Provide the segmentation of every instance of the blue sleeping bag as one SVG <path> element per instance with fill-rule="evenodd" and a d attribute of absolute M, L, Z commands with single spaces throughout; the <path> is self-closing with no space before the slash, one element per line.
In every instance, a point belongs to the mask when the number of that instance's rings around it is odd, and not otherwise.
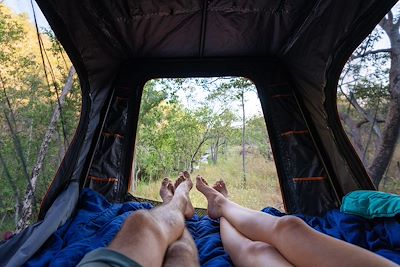
<path fill-rule="evenodd" d="M 121 204 L 111 204 L 99 194 L 86 188 L 81 194 L 78 208 L 75 215 L 56 231 L 35 255 L 27 262 L 24 266 L 75 266 L 83 257 L 87 253 L 99 247 L 103 247 L 108 245 L 122 226 L 126 218 L 138 209 L 151 209 L 152 204 L 132 202 Z M 342 213 L 338 210 L 332 210 L 322 217 L 297 215 L 316 230 L 337 238 L 368 249 L 388 259 L 400 264 L 400 223 L 395 220 L 397 218 L 368 220 L 357 216 Z M 232 266 L 230 258 L 224 251 L 219 233 L 219 222 L 206 217 L 199 217 L 195 215 L 192 219 L 187 221 L 187 227 L 191 233 L 198 248 L 201 266 Z M 286 215 L 273 208 L 265 208 L 264 212 L 277 216 Z"/>

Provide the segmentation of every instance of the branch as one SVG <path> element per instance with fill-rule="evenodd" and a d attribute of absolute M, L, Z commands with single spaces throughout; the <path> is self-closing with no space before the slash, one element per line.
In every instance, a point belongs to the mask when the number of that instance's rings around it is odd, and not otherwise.
<path fill-rule="evenodd" d="M 364 109 L 359 105 L 357 101 L 351 93 L 350 98 L 351 103 L 358 112 L 367 120 L 374 125 L 373 128 L 374 131 L 379 138 L 383 137 L 382 136 L 382 134 L 380 128 L 374 123 L 375 121 L 374 117 L 370 114 Z"/>
<path fill-rule="evenodd" d="M 206 131 L 203 136 L 202 139 L 196 149 L 191 158 L 191 162 L 194 162 L 194 160 L 201 147 L 209 138 L 208 133 L 210 129 L 208 128 L 207 127 Z"/>
<path fill-rule="evenodd" d="M 364 124 L 367 123 L 369 123 L 369 121 L 365 119 L 357 123 L 356 127 L 359 128 Z M 376 119 L 376 121 L 374 122 L 379 123 L 383 123 L 387 122 L 383 119 Z"/>
<path fill-rule="evenodd" d="M 350 97 L 346 95 L 343 91 L 341 87 L 339 87 L 342 93 L 351 104 L 359 113 L 361 115 L 369 122 L 373 124 L 373 129 L 376 135 L 380 138 L 381 138 L 382 134 L 380 129 L 377 124 L 374 123 L 375 120 L 371 114 L 370 114 L 359 105 L 357 101 L 351 92 Z"/>
<path fill-rule="evenodd" d="M 369 55 L 372 55 L 382 53 L 392 53 L 392 49 L 390 48 L 384 48 L 386 49 L 382 49 L 372 50 L 368 51 L 362 54 L 356 55 L 353 54 L 349 59 L 349 61 L 355 60 L 356 59 L 365 57 Z"/>

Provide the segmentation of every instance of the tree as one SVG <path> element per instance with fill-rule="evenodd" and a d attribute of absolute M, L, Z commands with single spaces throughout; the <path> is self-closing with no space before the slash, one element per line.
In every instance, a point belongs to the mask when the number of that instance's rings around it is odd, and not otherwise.
<path fill-rule="evenodd" d="M 264 158 L 265 160 L 269 161 L 273 160 L 272 157 L 272 150 L 270 146 L 269 139 L 264 118 L 263 116 L 256 116 L 251 118 L 247 121 L 248 137 L 248 141 L 251 146 L 257 148 L 259 152 Z"/>
<path fill-rule="evenodd" d="M 26 15 L 15 15 L 4 5 L 0 4 L 0 130 L 0 177 L 1 213 L 7 215 L 1 219 L 0 229 L 8 230 L 20 222 L 20 228 L 27 225 L 29 220 L 36 215 L 37 207 L 45 193 L 54 174 L 59 165 L 68 142 L 78 122 L 79 110 L 81 103 L 77 81 L 71 78 L 67 79 L 66 66 L 71 64 L 60 47 L 56 50 L 55 45 L 56 40 L 50 32 L 46 35 L 37 32 Z M 54 108 L 58 105 L 59 101 L 63 106 L 62 112 L 54 112 Z M 70 90 L 69 97 L 63 100 L 67 92 L 60 92 L 63 87 Z M 37 40 L 39 35 L 42 52 L 38 47 L 38 42 L 31 42 Z M 69 81 L 64 87 L 64 80 Z M 59 92 L 62 96 L 58 101 Z M 43 67 L 42 58 L 45 63 Z"/>
<path fill-rule="evenodd" d="M 243 186 L 246 187 L 246 124 L 245 101 L 245 94 L 251 91 L 255 91 L 256 89 L 252 82 L 249 79 L 232 77 L 227 79 L 223 79 L 216 87 L 210 90 L 210 94 L 208 99 L 213 100 L 217 99 L 222 102 L 234 102 L 239 101 L 241 109 L 242 117 L 242 174 Z"/>
<path fill-rule="evenodd" d="M 227 146 L 229 141 L 228 140 L 232 138 L 233 130 L 232 124 L 236 121 L 237 117 L 232 111 L 226 108 L 220 112 L 215 114 L 209 119 L 210 137 L 210 141 L 209 139 L 210 146 L 211 160 L 213 164 L 217 164 L 218 159 L 220 151 L 224 152 L 224 150 Z"/>
<path fill-rule="evenodd" d="M 379 27 L 371 34 L 353 54 L 346 67 L 339 86 L 357 112 L 359 122 L 350 119 L 347 112 L 342 111 L 340 116 L 350 131 L 355 144 L 356 149 L 365 162 L 368 171 L 375 185 L 378 187 L 391 160 L 398 139 L 400 128 L 400 37 L 399 29 L 400 23 L 399 15 L 395 16 L 391 10 L 384 19 L 379 23 Z M 385 34 L 389 38 L 390 47 L 376 49 L 376 44 Z M 358 128 L 365 124 L 369 124 L 369 132 L 363 135 L 367 137 L 366 142 L 361 142 L 362 134 L 357 134 Z M 372 136 L 376 141 L 376 148 L 371 150 L 368 146 L 371 142 Z M 370 160 L 365 159 L 368 152 L 372 155 Z M 385 78 L 390 82 L 384 82 Z"/>
<path fill-rule="evenodd" d="M 197 86 L 201 87 L 205 86 L 204 79 L 165 79 L 152 81 L 145 85 L 142 97 L 141 109 L 139 117 L 135 163 L 135 173 L 140 169 L 141 180 L 150 180 L 154 177 L 158 178 L 183 169 L 193 172 L 196 164 L 202 155 L 206 153 L 208 148 L 211 148 L 215 164 L 221 145 L 225 143 L 232 128 L 232 124 L 236 116 L 227 108 L 214 110 L 209 100 L 204 103 L 195 98 L 194 94 Z M 175 93 L 180 89 L 180 97 Z"/>
<path fill-rule="evenodd" d="M 24 199 L 22 206 L 22 213 L 17 225 L 17 230 L 19 231 L 23 229 L 29 225 L 32 218 L 33 213 L 32 213 L 34 205 L 34 196 L 37 183 L 39 175 L 43 167 L 44 159 L 48 151 L 50 141 L 56 130 L 56 126 L 61 114 L 62 107 L 64 106 L 65 100 L 66 97 L 71 90 L 73 86 L 75 71 L 74 67 L 71 67 L 66 81 L 64 87 L 58 100 L 49 124 L 38 153 L 37 161 L 33 168 L 31 176 L 30 176 Z"/>

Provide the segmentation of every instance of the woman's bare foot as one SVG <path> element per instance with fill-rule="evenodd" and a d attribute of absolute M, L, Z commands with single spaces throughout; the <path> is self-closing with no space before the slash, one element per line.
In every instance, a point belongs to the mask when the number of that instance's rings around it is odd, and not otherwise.
<path fill-rule="evenodd" d="M 207 182 L 203 177 L 197 175 L 196 180 L 196 188 L 207 198 L 208 204 L 207 210 L 209 218 L 216 219 L 222 216 L 222 210 L 221 206 L 222 202 L 226 199 L 222 192 L 220 192 L 216 189 L 214 187 L 210 187 Z M 217 187 L 227 195 L 227 190 L 225 184 L 226 183 L 220 183 Z M 225 188 L 225 190 L 222 189 Z"/>
<path fill-rule="evenodd" d="M 186 171 L 179 173 L 179 176 L 175 182 L 175 192 L 180 192 L 178 191 L 182 190 L 186 191 L 184 192 L 187 198 L 188 202 L 187 202 L 184 214 L 185 218 L 188 219 L 192 218 L 194 214 L 194 209 L 189 196 L 189 192 L 193 186 L 193 183 L 190 177 L 190 174 Z"/>
<path fill-rule="evenodd" d="M 225 182 L 221 179 L 215 183 L 213 187 L 216 190 L 220 193 L 225 197 L 228 198 L 228 192 Z"/>
<path fill-rule="evenodd" d="M 167 203 L 171 201 L 173 197 L 175 189 L 173 183 L 172 185 L 172 181 L 167 177 L 163 179 L 160 190 L 160 196 L 164 203 Z"/>

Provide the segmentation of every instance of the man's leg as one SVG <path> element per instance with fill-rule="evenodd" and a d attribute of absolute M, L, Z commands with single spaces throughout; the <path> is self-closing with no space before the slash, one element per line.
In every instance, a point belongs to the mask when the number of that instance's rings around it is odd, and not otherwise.
<path fill-rule="evenodd" d="M 169 246 L 166 254 L 164 260 L 163 267 L 189 267 L 187 266 L 193 267 L 200 266 L 199 261 L 197 248 L 191 235 L 187 229 L 185 229 L 181 238 Z"/>
<path fill-rule="evenodd" d="M 164 260 L 163 267 L 185 267 L 189 266 L 194 267 L 199 266 L 198 251 L 193 239 L 189 231 L 185 228 L 183 233 L 181 237 L 175 242 L 168 247 Z M 185 177 L 191 179 L 188 172 L 181 173 L 176 182 L 174 187 L 169 179 L 165 178 L 162 183 L 160 191 L 160 195 L 165 205 L 171 200 L 176 187 L 180 185 L 178 184 L 185 180 Z M 189 201 L 186 210 L 187 213 L 185 217 L 191 217 L 194 215 L 189 212 L 194 210 L 190 202 Z"/>
<path fill-rule="evenodd" d="M 192 183 L 190 178 L 185 178 L 177 187 L 171 200 L 166 204 L 149 211 L 137 211 L 132 216 L 127 219 L 122 228 L 108 248 L 122 254 L 144 266 L 161 266 L 168 247 L 170 245 L 182 236 L 185 227 L 184 220 L 184 214 L 186 210 L 189 199 L 189 192 L 192 187 Z"/>
<path fill-rule="evenodd" d="M 311 228 L 300 219 L 293 216 L 275 217 L 264 213 L 251 210 L 238 205 L 226 198 L 216 190 L 208 185 L 202 177 L 197 177 L 196 185 L 197 189 L 205 195 L 208 201 L 208 213 L 211 218 L 216 218 L 223 217 L 236 229 L 243 235 L 251 240 L 264 242 L 269 244 L 276 248 L 289 262 L 296 266 L 330 266 L 334 267 L 341 266 L 396 266 L 395 264 L 371 252 L 356 246 L 318 232 Z"/>

